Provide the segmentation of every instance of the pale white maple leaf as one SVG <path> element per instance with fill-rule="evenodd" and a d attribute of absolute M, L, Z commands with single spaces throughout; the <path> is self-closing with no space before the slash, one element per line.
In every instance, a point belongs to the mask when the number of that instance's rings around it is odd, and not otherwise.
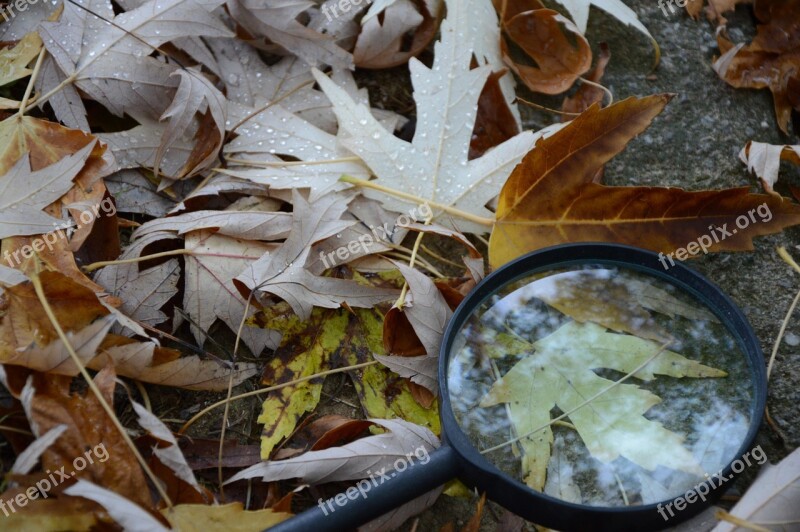
<path fill-rule="evenodd" d="M 177 259 L 171 259 L 157 266 L 135 273 L 135 277 L 129 279 L 118 289 L 117 293 L 124 296 L 120 310 L 138 322 L 147 324 L 152 327 L 166 321 L 168 317 L 161 309 L 168 301 L 178 293 L 177 283 L 180 277 L 180 267 Z"/>
<path fill-rule="evenodd" d="M 300 318 L 308 318 L 314 306 L 337 309 L 344 302 L 353 307 L 370 308 L 377 304 L 398 297 L 398 290 L 362 286 L 354 281 L 318 276 L 311 273 L 306 267 L 312 245 L 336 234 L 350 226 L 353 222 L 340 220 L 351 197 L 340 194 L 329 194 L 312 203 L 308 202 L 297 190 L 293 190 L 293 226 L 288 238 L 276 251 L 266 254 L 249 266 L 235 280 L 257 295 L 266 293 L 274 295 L 286 301 Z"/>
<path fill-rule="evenodd" d="M 157 120 L 169 104 L 176 82 L 169 77 L 176 67 L 150 57 L 154 49 L 169 41 L 190 35 L 216 37 L 228 37 L 233 35 L 219 18 L 209 13 L 223 2 L 219 0 L 151 0 L 132 10 L 115 16 L 109 2 L 102 0 L 87 0 L 85 6 L 99 15 L 102 19 L 70 3 L 65 4 L 63 14 L 58 22 L 45 22 L 40 25 L 39 30 L 46 48 L 68 80 L 116 115 L 121 116 L 126 113 L 135 118 L 146 117 Z M 52 96 L 49 92 L 39 103 Z"/>
<path fill-rule="evenodd" d="M 335 481 L 353 480 L 366 477 L 372 472 L 384 469 L 390 472 L 395 466 L 395 461 L 399 459 L 405 460 L 423 450 L 426 454 L 432 452 L 441 445 L 439 440 L 428 428 L 400 419 L 369 419 L 369 421 L 389 430 L 385 433 L 366 437 L 341 446 L 315 451 L 310 451 L 286 460 L 262 462 L 241 471 L 229 479 L 226 484 L 242 479 L 259 478 L 266 482 L 284 479 L 298 478 L 307 483 L 314 484 Z"/>
<path fill-rule="evenodd" d="M 20 158 L 4 176 L 0 176 L 0 239 L 13 236 L 43 234 L 63 226 L 64 220 L 46 214 L 42 209 L 57 200 L 73 187 L 73 179 L 82 169 L 95 144 L 94 140 L 74 154 L 66 157 L 51 165 L 32 172 L 27 154 Z"/>
<path fill-rule="evenodd" d="M 492 67 L 485 65 L 469 70 L 474 53 L 475 29 L 484 27 L 473 21 L 474 14 L 466 9 L 468 3 L 487 0 L 451 0 L 448 4 L 448 16 L 441 27 L 442 39 L 435 46 L 435 59 L 431 69 L 414 58 L 409 63 L 417 108 L 417 127 L 413 142 L 407 142 L 386 131 L 374 117 L 367 106 L 357 103 L 340 87 L 317 70 L 314 76 L 333 104 L 339 122 L 341 143 L 362 159 L 378 179 L 380 185 L 410 194 L 420 199 L 452 207 L 489 220 L 494 215 L 485 205 L 498 194 L 509 174 L 544 132 L 523 132 L 493 149 L 480 158 L 469 161 L 468 153 L 476 118 L 478 100 Z M 403 213 L 415 206 L 413 201 L 366 189 L 364 195 L 383 201 L 387 209 Z M 461 219 L 453 219 L 460 231 L 487 232 L 489 227 Z M 434 220 L 449 219 L 453 216 L 434 209 Z M 499 39 L 499 30 L 495 27 L 495 33 Z"/>
<path fill-rule="evenodd" d="M 191 330 L 199 345 L 203 344 L 209 329 L 217 319 L 221 319 L 234 333 L 239 331 L 243 316 L 247 310 L 247 317 L 251 317 L 257 310 L 252 304 L 248 306 L 233 284 L 233 279 L 264 254 L 274 250 L 275 246 L 255 241 L 248 241 L 217 234 L 207 230 L 192 232 L 186 235 L 184 247 L 192 252 L 185 260 L 185 291 L 183 307 L 193 321 Z M 241 339 L 254 354 L 258 355 L 266 347 L 275 348 L 280 335 L 272 331 L 256 327 L 246 326 L 241 328 Z"/>
<path fill-rule="evenodd" d="M 231 163 L 231 168 L 218 170 L 222 174 L 248 180 L 277 189 L 310 188 L 311 192 L 310 200 L 314 201 L 326 193 L 345 188 L 338 178 L 343 174 L 365 178 L 369 177 L 369 171 L 359 160 L 353 160 L 352 154 L 339 143 L 337 137 L 318 128 L 279 105 L 274 105 L 254 116 L 236 130 L 238 136 L 224 146 L 224 155 Z M 229 103 L 229 119 L 235 123 L 251 115 L 252 111 L 237 104 Z M 297 162 L 286 162 L 280 156 L 296 158 Z"/>
<path fill-rule="evenodd" d="M 294 54 L 311 66 L 326 65 L 348 68 L 353 66 L 352 55 L 337 44 L 335 37 L 325 34 L 298 22 L 298 17 L 313 7 L 317 8 L 315 2 L 308 0 L 273 0 L 266 2 L 255 0 L 228 0 L 226 5 L 232 17 L 252 34 L 266 37 L 280 48 L 270 47 L 266 51 L 279 52 L 281 48 Z"/>

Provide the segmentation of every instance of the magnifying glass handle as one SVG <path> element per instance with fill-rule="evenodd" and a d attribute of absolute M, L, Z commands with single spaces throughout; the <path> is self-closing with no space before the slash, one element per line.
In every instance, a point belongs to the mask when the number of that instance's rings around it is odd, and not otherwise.
<path fill-rule="evenodd" d="M 448 445 L 444 445 L 429 455 L 431 460 L 424 464 L 418 463 L 401 472 L 389 472 L 386 479 L 376 486 L 372 482 L 370 490 L 362 489 L 353 494 L 353 490 L 346 490 L 350 493 L 342 499 L 341 495 L 332 499 L 346 502 L 326 504 L 325 502 L 277 525 L 269 528 L 269 532 L 343 532 L 354 529 L 427 492 L 457 476 L 459 469 L 459 462 L 456 452 Z"/>

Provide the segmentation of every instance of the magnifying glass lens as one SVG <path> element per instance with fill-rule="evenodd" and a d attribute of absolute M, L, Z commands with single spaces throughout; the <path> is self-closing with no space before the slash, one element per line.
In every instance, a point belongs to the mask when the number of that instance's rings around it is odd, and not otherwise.
<path fill-rule="evenodd" d="M 755 401 L 752 370 L 738 340 L 701 300 L 661 278 L 616 265 L 598 264 L 563 268 L 534 274 L 509 283 L 485 298 L 464 323 L 449 354 L 448 375 L 449 400 L 459 426 L 475 448 L 501 471 L 535 490 L 567 502 L 591 506 L 616 507 L 650 504 L 673 499 L 714 475 L 735 459 L 748 433 Z"/>

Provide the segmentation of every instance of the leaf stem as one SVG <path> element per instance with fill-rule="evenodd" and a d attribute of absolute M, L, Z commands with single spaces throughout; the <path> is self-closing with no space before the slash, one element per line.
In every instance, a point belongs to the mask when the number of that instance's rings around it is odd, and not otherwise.
<path fill-rule="evenodd" d="M 28 101 L 32 92 L 42 64 L 46 51 L 43 44 L 33 70 L 30 76 L 30 79 L 20 104 L 17 114 L 18 117 L 22 117 Z"/>
<path fill-rule="evenodd" d="M 83 267 L 82 270 L 87 273 L 94 271 L 103 267 L 112 265 L 131 264 L 164 257 L 180 255 L 192 255 L 194 251 L 185 248 L 157 253 L 150 255 L 142 256 L 129 259 L 106 261 L 101 261 L 93 263 Z"/>
<path fill-rule="evenodd" d="M 395 197 L 417 203 L 421 205 L 426 204 L 433 208 L 472 222 L 489 227 L 494 226 L 495 219 L 478 216 L 453 207 L 438 203 L 394 189 L 380 185 L 374 182 L 361 179 L 348 175 L 344 175 L 339 180 L 343 182 L 364 188 L 368 188 L 382 192 Z"/>
<path fill-rule="evenodd" d="M 349 371 L 366 367 L 377 364 L 377 360 L 372 361 L 330 370 L 306 376 L 295 380 L 265 388 L 255 390 L 234 396 L 229 399 L 219 401 L 202 410 L 190 419 L 179 429 L 178 434 L 182 434 L 201 417 L 212 410 L 229 402 L 235 400 L 242 399 L 277 390 L 311 380 L 333 374 Z"/>
<path fill-rule="evenodd" d="M 103 409 L 126 443 L 144 471 L 167 506 L 171 509 L 173 504 L 160 481 L 152 471 L 125 429 L 88 372 L 82 361 L 75 351 L 57 319 L 46 297 L 39 273 L 35 272 L 30 277 L 36 294 L 48 318 L 73 361 Z"/>

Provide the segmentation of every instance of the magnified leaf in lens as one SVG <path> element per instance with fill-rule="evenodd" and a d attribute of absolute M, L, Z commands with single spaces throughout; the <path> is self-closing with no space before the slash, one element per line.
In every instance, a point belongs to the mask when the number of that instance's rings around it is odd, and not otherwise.
<path fill-rule="evenodd" d="M 549 335 L 530 344 L 530 354 L 515 364 L 489 391 L 480 404 L 483 408 L 507 402 L 510 420 L 516 432 L 521 438 L 523 477 L 529 486 L 539 491 L 544 487 L 553 439 L 551 425 L 551 410 L 556 406 L 566 414 L 593 458 L 608 463 L 622 456 L 649 471 L 661 466 L 694 474 L 703 474 L 692 453 L 683 445 L 685 437 L 668 429 L 658 422 L 649 420 L 643 416 L 651 407 L 662 401 L 660 397 L 633 384 L 617 384 L 596 374 L 593 369 L 610 369 L 625 373 L 643 381 L 653 380 L 656 374 L 679 378 L 683 377 L 702 378 L 727 376 L 724 371 L 709 367 L 662 348 L 660 343 L 630 335 L 612 333 L 597 324 L 570 321 Z"/>

